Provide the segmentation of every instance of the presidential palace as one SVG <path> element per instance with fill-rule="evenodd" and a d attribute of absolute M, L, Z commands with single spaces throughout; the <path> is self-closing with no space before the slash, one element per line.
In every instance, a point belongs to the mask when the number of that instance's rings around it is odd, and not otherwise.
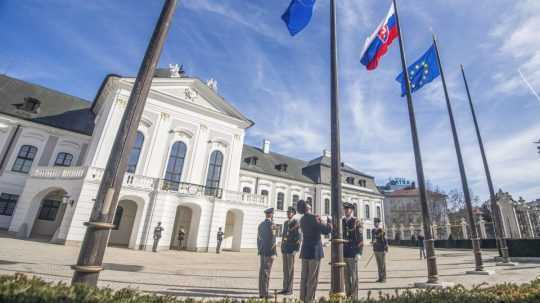
<path fill-rule="evenodd" d="M 130 157 L 114 219 L 115 228 L 111 231 L 109 244 L 134 249 L 148 249 L 152 244 L 152 232 L 161 221 L 164 231 L 158 250 L 179 249 L 206 251 L 215 247 L 218 228 L 222 227 L 225 233 L 223 248 L 234 251 L 256 248 L 256 226 L 264 218 L 263 209 L 274 206 L 276 224 L 282 224 L 286 217 L 285 210 L 302 198 L 312 204 L 314 212 L 324 217 L 330 213 L 330 154 L 324 150 L 318 158 L 307 161 L 290 157 L 272 150 L 270 141 L 264 140 L 260 146 L 244 145 L 245 133 L 254 123 L 218 94 L 215 80 L 205 82 L 186 75 L 175 66 L 157 70 Z M 106 76 L 93 102 L 0 74 L 0 229 L 19 238 L 30 238 L 68 245 L 81 243 L 86 228 L 84 224 L 89 218 L 112 146 L 135 79 L 113 75 Z M 369 238 L 374 217 L 384 220 L 383 197 L 375 185 L 374 178 L 342 163 L 343 201 L 355 203 L 357 215 L 364 221 L 365 238 Z M 187 235 L 179 248 L 177 234 L 181 228 Z"/>

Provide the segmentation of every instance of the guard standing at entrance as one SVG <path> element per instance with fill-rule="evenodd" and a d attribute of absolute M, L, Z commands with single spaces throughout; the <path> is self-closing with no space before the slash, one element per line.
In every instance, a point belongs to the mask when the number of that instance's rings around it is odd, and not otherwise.
<path fill-rule="evenodd" d="M 277 255 L 276 250 L 276 245 L 275 226 L 273 222 L 273 216 L 274 208 L 269 208 L 264 211 L 266 219 L 258 225 L 257 245 L 260 258 L 259 285 L 259 294 L 260 298 L 270 298 L 268 290 L 269 286 L 271 269 L 275 256 Z"/>
<path fill-rule="evenodd" d="M 154 239 L 152 251 L 155 252 L 157 252 L 158 244 L 162 236 L 162 231 L 163 233 L 164 229 L 161 225 L 163 223 L 159 222 L 158 223 L 155 229 L 154 228 L 153 239 Z"/>
<path fill-rule="evenodd" d="M 221 245 L 224 237 L 224 234 L 221 227 L 218 228 L 217 236 L 217 240 L 216 253 L 219 254 L 221 249 Z"/>
<path fill-rule="evenodd" d="M 291 295 L 293 291 L 294 270 L 295 256 L 296 252 L 298 252 L 300 245 L 300 234 L 299 229 L 300 227 L 298 221 L 294 217 L 297 211 L 292 207 L 288 207 L 287 214 L 288 220 L 284 222 L 282 237 L 281 248 L 283 259 L 283 273 L 284 277 L 283 282 L 283 289 L 278 294 Z"/>
<path fill-rule="evenodd" d="M 354 205 L 350 203 L 346 202 L 343 205 L 345 215 L 342 220 L 343 238 L 345 241 L 343 248 L 344 260 L 346 264 L 345 273 L 345 285 L 347 297 L 353 299 L 358 299 L 358 260 L 357 256 L 362 254 L 363 244 L 362 223 L 353 215 L 354 209 Z"/>
<path fill-rule="evenodd" d="M 375 217 L 374 222 L 375 227 L 372 231 L 372 241 L 373 249 L 377 264 L 378 270 L 378 280 L 375 282 L 386 282 L 386 269 L 385 256 L 388 251 L 388 246 L 384 231 L 382 227 L 380 227 L 380 219 Z"/>
<path fill-rule="evenodd" d="M 178 238 L 178 250 L 181 250 L 182 248 L 182 243 L 185 237 L 185 232 L 183 228 L 180 228 L 179 232 L 178 233 L 177 240 Z"/>

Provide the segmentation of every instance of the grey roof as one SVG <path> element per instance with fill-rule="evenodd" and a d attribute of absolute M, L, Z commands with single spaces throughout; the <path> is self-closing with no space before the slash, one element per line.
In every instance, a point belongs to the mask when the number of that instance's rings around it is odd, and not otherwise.
<path fill-rule="evenodd" d="M 9 77 L 5 75 L 0 75 L 0 113 L 26 120 L 88 135 L 91 135 L 94 127 L 94 114 L 91 110 L 91 102 L 86 100 L 63 93 L 31 83 Z M 39 100 L 40 104 L 39 110 L 35 113 L 29 113 L 17 107 L 22 105 L 28 97 Z"/>
<path fill-rule="evenodd" d="M 248 145 L 243 145 L 241 169 L 270 175 L 309 183 L 314 183 L 311 179 L 302 174 L 302 168 L 306 166 L 307 162 L 302 160 L 290 157 L 280 154 L 272 152 L 266 154 L 259 148 Z M 252 165 L 246 163 L 245 159 L 253 156 L 257 157 L 257 165 Z M 279 171 L 274 167 L 279 164 L 287 164 L 287 168 L 286 172 Z"/>
<path fill-rule="evenodd" d="M 315 165 L 321 165 L 330 167 L 330 158 L 322 156 L 310 161 L 306 161 L 294 158 L 273 152 L 266 154 L 259 148 L 244 144 L 242 155 L 241 169 L 290 179 L 303 182 L 314 183 L 314 180 L 303 174 L 303 168 Z M 345 164 L 342 169 L 349 172 L 372 179 L 374 178 L 361 172 Z M 251 165 L 246 162 L 245 159 L 253 156 L 257 157 L 257 165 Z M 287 171 L 283 172 L 276 169 L 276 165 L 280 164 L 287 164 Z"/>
<path fill-rule="evenodd" d="M 314 159 L 308 162 L 307 166 L 320 165 L 331 167 L 331 158 L 326 156 L 321 156 L 319 157 Z M 373 178 L 374 177 L 361 172 L 342 162 L 342 170 L 348 172 L 369 178 Z"/>

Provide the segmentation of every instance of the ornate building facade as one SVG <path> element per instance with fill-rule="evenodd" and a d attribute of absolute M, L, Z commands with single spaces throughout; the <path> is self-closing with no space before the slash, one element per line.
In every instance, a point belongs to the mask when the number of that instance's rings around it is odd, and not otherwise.
<path fill-rule="evenodd" d="M 280 225 L 285 218 L 285 210 L 299 199 L 310 200 L 316 213 L 323 216 L 329 213 L 330 198 L 328 153 L 308 162 L 272 152 L 268 140 L 259 148 L 244 144 L 245 132 L 253 123 L 218 94 L 215 80 L 205 83 L 196 78 L 188 77 L 172 69 L 159 71 L 154 79 L 129 161 L 114 220 L 115 229 L 111 231 L 109 244 L 144 250 L 151 246 L 153 229 L 160 221 L 165 229 L 158 249 L 183 249 L 205 251 L 215 247 L 218 228 L 222 227 L 225 233 L 224 248 L 236 251 L 256 247 L 256 226 L 264 218 L 263 208 L 276 207 L 276 223 Z M 80 243 L 85 233 L 85 223 L 89 218 L 109 154 L 135 78 L 108 75 L 92 102 L 6 76 L 0 76 L 0 221 L 0 227 L 21 238 L 40 238 L 56 243 Z M 357 204 L 359 214 L 364 220 L 366 230 L 372 226 L 372 219 L 378 217 L 384 220 L 383 200 L 372 177 L 343 164 L 343 199 Z M 186 234 L 181 248 L 176 237 L 181 228 Z"/>

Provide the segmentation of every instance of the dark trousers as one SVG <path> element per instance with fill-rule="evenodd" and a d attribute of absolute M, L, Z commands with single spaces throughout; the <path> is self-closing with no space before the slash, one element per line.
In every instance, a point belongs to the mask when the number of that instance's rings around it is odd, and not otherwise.
<path fill-rule="evenodd" d="M 358 299 L 358 274 L 357 263 L 358 265 L 357 257 L 352 258 L 343 258 L 346 264 L 345 273 L 345 282 L 346 294 L 348 298 L 354 299 Z"/>
<path fill-rule="evenodd" d="M 313 302 L 315 298 L 315 294 L 317 289 L 320 266 L 320 259 L 302 259 L 302 270 L 301 274 L 300 295 L 300 300 L 306 303 Z"/>
<path fill-rule="evenodd" d="M 160 239 L 161 238 L 154 238 L 154 240 L 152 250 L 153 252 L 157 252 L 158 244 L 158 243 Z"/>
<path fill-rule="evenodd" d="M 287 292 L 292 293 L 293 289 L 294 273 L 295 253 L 289 254 L 283 253 L 283 272 L 284 276 L 283 283 L 283 291 Z"/>
<path fill-rule="evenodd" d="M 420 246 L 419 249 L 420 259 L 425 258 L 426 258 L 426 255 L 424 246 Z"/>
<path fill-rule="evenodd" d="M 222 240 L 218 240 L 217 243 L 216 249 L 216 253 L 218 254 L 220 253 Z"/>
<path fill-rule="evenodd" d="M 375 251 L 374 253 L 376 260 L 378 271 L 378 279 L 382 281 L 386 280 L 386 271 L 385 254 L 387 254 L 383 251 Z"/>
<path fill-rule="evenodd" d="M 261 254 L 260 259 L 259 284 L 259 296 L 262 297 L 267 297 L 269 296 L 268 289 L 269 291 L 269 287 L 271 268 L 273 263 L 274 257 L 272 256 L 262 256 Z"/>

